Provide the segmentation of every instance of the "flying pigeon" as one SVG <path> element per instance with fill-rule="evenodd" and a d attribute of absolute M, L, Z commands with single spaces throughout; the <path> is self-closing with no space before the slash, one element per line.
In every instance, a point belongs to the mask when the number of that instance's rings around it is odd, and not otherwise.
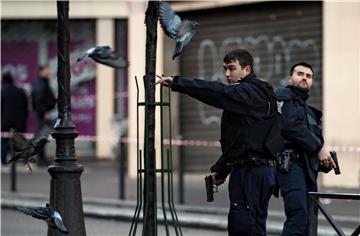
<path fill-rule="evenodd" d="M 49 126 L 44 126 L 43 128 L 38 131 L 39 132 L 35 134 L 33 139 L 29 140 L 26 139 L 22 134 L 18 133 L 14 133 L 14 134 L 11 139 L 14 151 L 14 156 L 12 156 L 10 160 L 6 163 L 9 164 L 23 158 L 30 171 L 32 171 L 32 169 L 29 163 L 34 159 L 32 157 L 40 152 L 48 141 L 48 136 L 52 131 L 52 130 Z"/>
<path fill-rule="evenodd" d="M 178 56 L 186 45 L 190 42 L 196 31 L 198 24 L 197 22 L 188 20 L 182 20 L 171 8 L 169 4 L 165 2 L 161 2 L 160 5 L 159 18 L 161 27 L 162 27 L 166 35 L 171 38 L 176 40 L 176 47 L 174 53 L 172 57 L 173 60 Z"/>
<path fill-rule="evenodd" d="M 87 57 L 89 57 L 95 61 L 96 62 L 115 68 L 120 69 L 125 68 L 127 67 L 129 63 L 122 57 L 120 57 L 113 52 L 109 46 L 98 46 L 89 49 L 82 55 L 77 59 L 77 63 Z"/>
<path fill-rule="evenodd" d="M 69 232 L 68 231 L 64 225 L 62 218 L 59 212 L 54 208 L 49 206 L 48 202 L 45 207 L 16 207 L 17 209 L 27 215 L 29 215 L 37 219 L 43 220 L 52 228 L 57 229 L 63 233 L 67 234 Z"/>

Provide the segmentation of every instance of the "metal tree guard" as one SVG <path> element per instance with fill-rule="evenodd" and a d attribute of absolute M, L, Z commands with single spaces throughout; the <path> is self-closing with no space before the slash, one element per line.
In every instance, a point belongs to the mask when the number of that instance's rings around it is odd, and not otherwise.
<path fill-rule="evenodd" d="M 69 43 L 70 39 L 69 32 L 69 1 L 57 1 L 57 32 L 58 64 L 57 76 L 58 84 L 58 118 L 54 128 L 55 130 L 52 135 L 56 141 L 56 154 L 54 162 L 48 169 L 51 176 L 50 197 L 50 205 L 58 210 L 62 216 L 65 225 L 69 232 L 67 235 L 78 236 L 86 235 L 85 229 L 81 189 L 80 176 L 84 169 L 81 165 L 76 162 L 74 140 L 79 135 L 71 118 L 70 72 L 69 55 Z M 66 235 L 59 231 L 48 227 L 48 236 Z"/>
<path fill-rule="evenodd" d="M 173 202 L 173 188 L 172 184 L 173 180 L 172 174 L 171 143 L 170 140 L 170 149 L 167 150 L 167 164 L 165 164 L 164 155 L 163 118 L 163 111 L 164 107 L 169 107 L 169 119 L 171 119 L 170 100 L 170 90 L 169 93 L 169 102 L 164 103 L 163 98 L 163 90 L 161 86 L 161 92 L 160 102 L 155 101 L 156 46 L 157 40 L 157 24 L 159 12 L 159 1 L 148 1 L 148 6 L 145 19 L 146 29 L 146 67 L 144 79 L 145 95 L 145 102 L 139 102 L 139 88 L 137 79 L 136 77 L 137 93 L 137 203 L 129 235 L 136 235 L 137 227 L 140 217 L 141 210 L 143 210 L 143 224 L 142 235 L 151 236 L 157 235 L 157 226 L 158 222 L 157 215 L 157 203 L 156 174 L 161 173 L 161 206 L 163 213 L 163 221 L 165 225 L 166 235 L 169 235 L 169 231 L 166 206 L 165 205 L 165 188 L 167 187 L 168 195 L 167 198 L 168 204 L 168 208 L 170 212 L 176 235 L 182 235 Z M 161 145 L 161 165 L 160 169 L 156 169 L 155 143 L 155 108 L 160 107 L 161 119 L 161 135 L 160 139 Z M 140 107 L 144 107 L 145 111 L 144 144 L 144 152 L 141 151 L 139 145 L 139 111 Z M 167 173 L 167 186 L 165 184 L 165 173 Z M 169 129 L 169 139 L 171 140 L 171 129 Z M 140 194 L 143 190 L 143 196 Z"/>
<path fill-rule="evenodd" d="M 135 236 L 137 231 L 137 226 L 142 216 L 144 225 L 143 228 L 142 235 L 157 235 L 157 225 L 158 223 L 157 210 L 154 211 L 153 226 L 152 231 L 146 231 L 148 230 L 145 226 L 149 221 L 147 214 L 145 213 L 148 209 L 147 202 L 145 200 L 146 195 L 142 196 L 141 191 L 148 189 L 143 184 L 143 179 L 146 180 L 146 165 L 143 169 L 143 163 L 146 162 L 146 157 L 143 159 L 142 151 L 139 144 L 139 111 L 142 107 L 146 107 L 151 105 L 160 108 L 160 168 L 155 170 L 156 173 L 160 175 L 161 206 L 159 207 L 162 212 L 162 217 L 158 220 L 164 223 L 166 235 L 170 235 L 169 227 L 169 223 L 173 225 L 175 233 L 175 235 L 182 235 L 182 233 L 178 220 L 174 204 L 173 191 L 173 180 L 172 157 L 172 145 L 171 138 L 172 140 L 171 123 L 171 99 L 170 88 L 168 91 L 168 101 L 164 101 L 164 90 L 162 85 L 160 89 L 160 101 L 149 104 L 145 99 L 145 102 L 140 102 L 139 97 L 139 89 L 137 77 L 135 78 L 137 89 L 137 166 L 137 203 L 129 234 L 129 236 Z M 169 140 L 168 144 L 169 148 L 165 150 L 164 143 L 164 118 L 165 114 L 164 109 L 168 108 L 169 127 L 170 127 L 168 132 Z M 144 149 L 146 149 L 147 142 L 144 142 Z M 156 204 L 156 200 L 154 203 L 156 209 L 157 209 Z M 171 219 L 167 219 L 170 214 Z M 146 79 L 144 75 L 144 84 Z M 143 213 L 141 216 L 141 211 L 143 209 Z M 155 200 L 156 198 L 156 190 L 155 192 Z"/>

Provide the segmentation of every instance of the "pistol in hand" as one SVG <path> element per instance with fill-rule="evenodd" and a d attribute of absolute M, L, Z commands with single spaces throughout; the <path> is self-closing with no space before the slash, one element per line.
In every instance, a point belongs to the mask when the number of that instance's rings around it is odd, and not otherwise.
<path fill-rule="evenodd" d="M 330 153 L 331 157 L 335 163 L 336 165 L 334 168 L 335 175 L 337 175 L 341 174 L 338 162 L 337 155 L 335 151 L 331 151 Z"/>
<path fill-rule="evenodd" d="M 213 182 L 213 176 L 211 175 L 209 175 L 205 177 L 206 192 L 207 196 L 207 202 L 212 202 L 214 200 L 213 193 L 218 191 L 217 190 L 218 186 L 216 186 Z"/>

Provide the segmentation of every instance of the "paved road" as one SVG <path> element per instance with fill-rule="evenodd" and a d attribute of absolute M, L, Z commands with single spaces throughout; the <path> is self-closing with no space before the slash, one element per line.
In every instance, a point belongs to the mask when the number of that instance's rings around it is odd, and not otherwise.
<path fill-rule="evenodd" d="M 107 199 L 114 199 L 118 198 L 118 174 L 115 163 L 110 162 L 84 162 L 85 170 L 81 176 L 82 192 L 82 196 L 87 198 L 92 197 Z M 223 209 L 228 209 L 227 186 L 221 186 L 220 190 L 215 196 L 215 201 L 212 203 L 206 203 L 203 177 L 206 174 L 187 174 L 185 177 L 185 201 L 186 205 L 204 206 L 214 206 Z M 34 167 L 34 171 L 30 174 L 23 165 L 24 164 L 18 164 L 18 192 L 39 193 L 49 196 L 50 182 L 51 177 L 48 173 L 46 168 L 38 168 Z M 332 214 L 350 217 L 353 219 L 360 219 L 360 201 L 349 201 L 335 200 L 326 205 L 326 206 Z M 275 221 L 282 222 L 284 217 L 282 203 L 282 199 L 272 198 L 270 204 L 269 211 L 275 214 L 270 214 L 269 221 Z M 128 222 L 115 222 L 102 220 L 98 222 L 105 222 L 104 225 L 112 222 L 113 227 L 108 226 L 109 230 L 109 235 L 127 235 L 130 226 Z M 131 178 L 126 178 L 126 199 L 131 200 L 136 200 L 136 180 Z M 9 191 L 10 176 L 9 169 L 3 167 L 1 175 L 1 189 L 5 192 Z M 10 216 L 2 214 L 3 230 L 17 230 L 17 226 L 13 229 L 5 222 L 15 222 Z M 322 191 L 338 191 L 360 193 L 360 189 L 334 189 L 319 189 Z M 178 201 L 177 176 L 174 176 L 174 198 L 176 204 Z M 198 235 L 224 235 L 224 232 L 212 231 L 205 232 Z M 95 219 L 86 218 L 86 227 L 93 227 L 92 223 Z M 87 231 L 89 235 L 94 235 L 98 232 L 96 226 L 95 229 L 89 228 Z M 355 227 L 356 223 L 347 223 L 343 225 L 350 229 Z M 126 233 L 120 233 L 118 231 L 120 227 Z M 160 190 L 160 180 L 157 181 L 158 187 Z M 17 233 L 17 231 L 9 231 L 9 233 Z M 1 234 L 4 235 L 13 235 L 11 234 Z M 31 235 L 40 235 L 38 234 L 28 234 Z M 121 225 L 118 229 L 117 225 Z M 183 235 L 191 235 L 190 233 Z M 104 226 L 105 230 L 108 227 Z"/>
<path fill-rule="evenodd" d="M 1 226 L 1 236 L 34 236 L 47 235 L 47 227 L 45 223 L 41 221 L 32 218 L 21 213 L 17 211 L 11 210 L 2 210 Z M 85 218 L 85 224 L 87 236 L 123 236 L 128 235 L 130 228 L 130 223 L 126 222 L 122 222 L 111 220 L 106 220 L 90 218 Z M 189 228 L 182 228 L 183 235 L 190 236 L 221 236 L 226 235 L 224 231 L 205 230 Z M 166 235 L 164 228 L 160 226 L 158 230 L 158 235 Z"/>

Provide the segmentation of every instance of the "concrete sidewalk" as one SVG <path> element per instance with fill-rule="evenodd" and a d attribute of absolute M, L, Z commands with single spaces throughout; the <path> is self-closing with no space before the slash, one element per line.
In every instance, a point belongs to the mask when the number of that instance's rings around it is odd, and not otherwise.
<path fill-rule="evenodd" d="M 130 223 L 134 214 L 136 203 L 136 180 L 127 178 L 126 181 L 126 201 L 118 200 L 118 176 L 116 165 L 110 162 L 84 163 L 85 170 L 81 177 L 82 189 L 84 205 L 84 212 L 86 216 L 92 217 L 121 220 Z M 228 203 L 226 186 L 220 188 L 220 192 L 215 195 L 215 200 L 212 204 L 206 203 L 203 175 L 193 175 L 187 174 L 185 177 L 185 187 L 184 191 L 186 205 L 181 205 L 177 204 L 177 179 L 174 175 L 174 196 L 175 204 L 180 224 L 184 227 L 200 228 L 218 230 L 226 232 Z M 18 167 L 18 193 L 9 193 L 9 169 L 2 168 L 2 207 L 7 208 L 13 208 L 18 205 L 37 206 L 43 205 L 49 200 L 50 176 L 45 168 L 35 168 L 32 173 L 27 172 L 25 168 L 19 164 Z M 359 202 L 351 201 L 334 201 L 326 206 L 335 217 L 336 221 L 341 225 L 346 233 L 351 233 L 355 228 L 359 222 L 360 214 L 360 207 Z M 284 218 L 281 199 L 271 198 L 268 221 L 267 225 L 269 233 L 276 235 L 281 231 Z M 319 235 L 336 235 L 324 218 L 320 215 L 319 222 Z M 163 218 L 163 211 L 159 208 L 158 213 L 160 220 Z M 157 199 L 161 200 L 159 194 Z M 162 204 L 158 202 L 158 207 Z M 169 220 L 170 214 L 167 214 Z M 158 188 L 160 184 L 158 180 Z"/>

